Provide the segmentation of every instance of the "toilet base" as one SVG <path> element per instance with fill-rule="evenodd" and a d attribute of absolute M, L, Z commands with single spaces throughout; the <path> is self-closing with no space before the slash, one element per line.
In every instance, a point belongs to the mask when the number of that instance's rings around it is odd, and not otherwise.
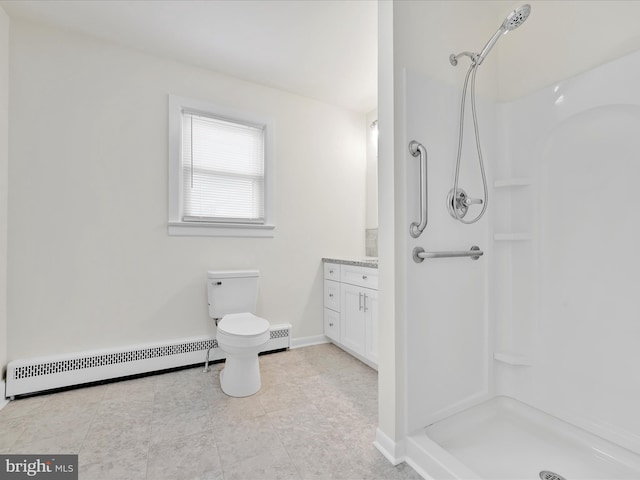
<path fill-rule="evenodd" d="M 261 379 L 259 367 L 259 362 L 257 353 L 250 355 L 228 354 L 225 362 L 225 366 L 220 373 L 220 382 L 222 391 L 227 395 L 233 397 L 245 397 L 250 396 L 258 392 L 261 387 Z"/>

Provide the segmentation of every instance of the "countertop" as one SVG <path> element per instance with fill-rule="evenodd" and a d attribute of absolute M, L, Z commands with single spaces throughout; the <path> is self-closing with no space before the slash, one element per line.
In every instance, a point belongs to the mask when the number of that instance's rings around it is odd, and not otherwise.
<path fill-rule="evenodd" d="M 331 263 L 349 265 L 365 267 L 374 268 L 378 268 L 378 258 L 367 258 L 358 260 L 344 259 L 326 258 L 322 258 L 323 263 Z"/>

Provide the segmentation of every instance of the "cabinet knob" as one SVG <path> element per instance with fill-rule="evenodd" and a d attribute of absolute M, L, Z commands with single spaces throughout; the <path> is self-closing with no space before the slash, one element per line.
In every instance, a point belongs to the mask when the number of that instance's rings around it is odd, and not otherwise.
<path fill-rule="evenodd" d="M 330 274 L 333 274 L 334 272 L 333 268 L 332 270 L 331 268 L 329 271 Z"/>
<path fill-rule="evenodd" d="M 332 327 L 334 326 L 334 323 L 329 323 L 329 326 Z"/>
<path fill-rule="evenodd" d="M 329 295 L 330 299 L 331 298 L 334 296 L 331 292 Z"/>
<path fill-rule="evenodd" d="M 362 275 L 362 279 L 365 280 L 367 279 L 367 276 L 366 275 Z"/>

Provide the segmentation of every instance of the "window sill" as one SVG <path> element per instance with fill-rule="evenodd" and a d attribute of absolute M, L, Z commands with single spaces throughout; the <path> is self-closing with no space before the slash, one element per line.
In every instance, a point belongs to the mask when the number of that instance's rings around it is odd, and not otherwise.
<path fill-rule="evenodd" d="M 225 224 L 174 222 L 169 221 L 168 224 L 168 232 L 169 236 L 195 236 L 230 237 L 275 237 L 275 225 Z"/>

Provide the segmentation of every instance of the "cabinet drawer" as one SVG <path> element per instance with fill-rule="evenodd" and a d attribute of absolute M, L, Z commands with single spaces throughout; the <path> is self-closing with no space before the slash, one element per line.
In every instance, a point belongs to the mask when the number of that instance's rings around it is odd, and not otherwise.
<path fill-rule="evenodd" d="M 365 267 L 342 265 L 341 274 L 341 282 L 365 287 L 367 288 L 378 289 L 378 273 L 377 269 Z"/>
<path fill-rule="evenodd" d="M 324 263 L 324 278 L 331 280 L 340 281 L 341 269 L 341 265 L 334 263 Z"/>
<path fill-rule="evenodd" d="M 340 283 L 336 281 L 328 280 L 324 280 L 324 307 L 331 309 L 335 311 L 340 311 Z"/>
<path fill-rule="evenodd" d="M 324 332 L 326 336 L 335 341 L 340 343 L 340 314 L 332 310 L 325 308 L 324 311 Z"/>

